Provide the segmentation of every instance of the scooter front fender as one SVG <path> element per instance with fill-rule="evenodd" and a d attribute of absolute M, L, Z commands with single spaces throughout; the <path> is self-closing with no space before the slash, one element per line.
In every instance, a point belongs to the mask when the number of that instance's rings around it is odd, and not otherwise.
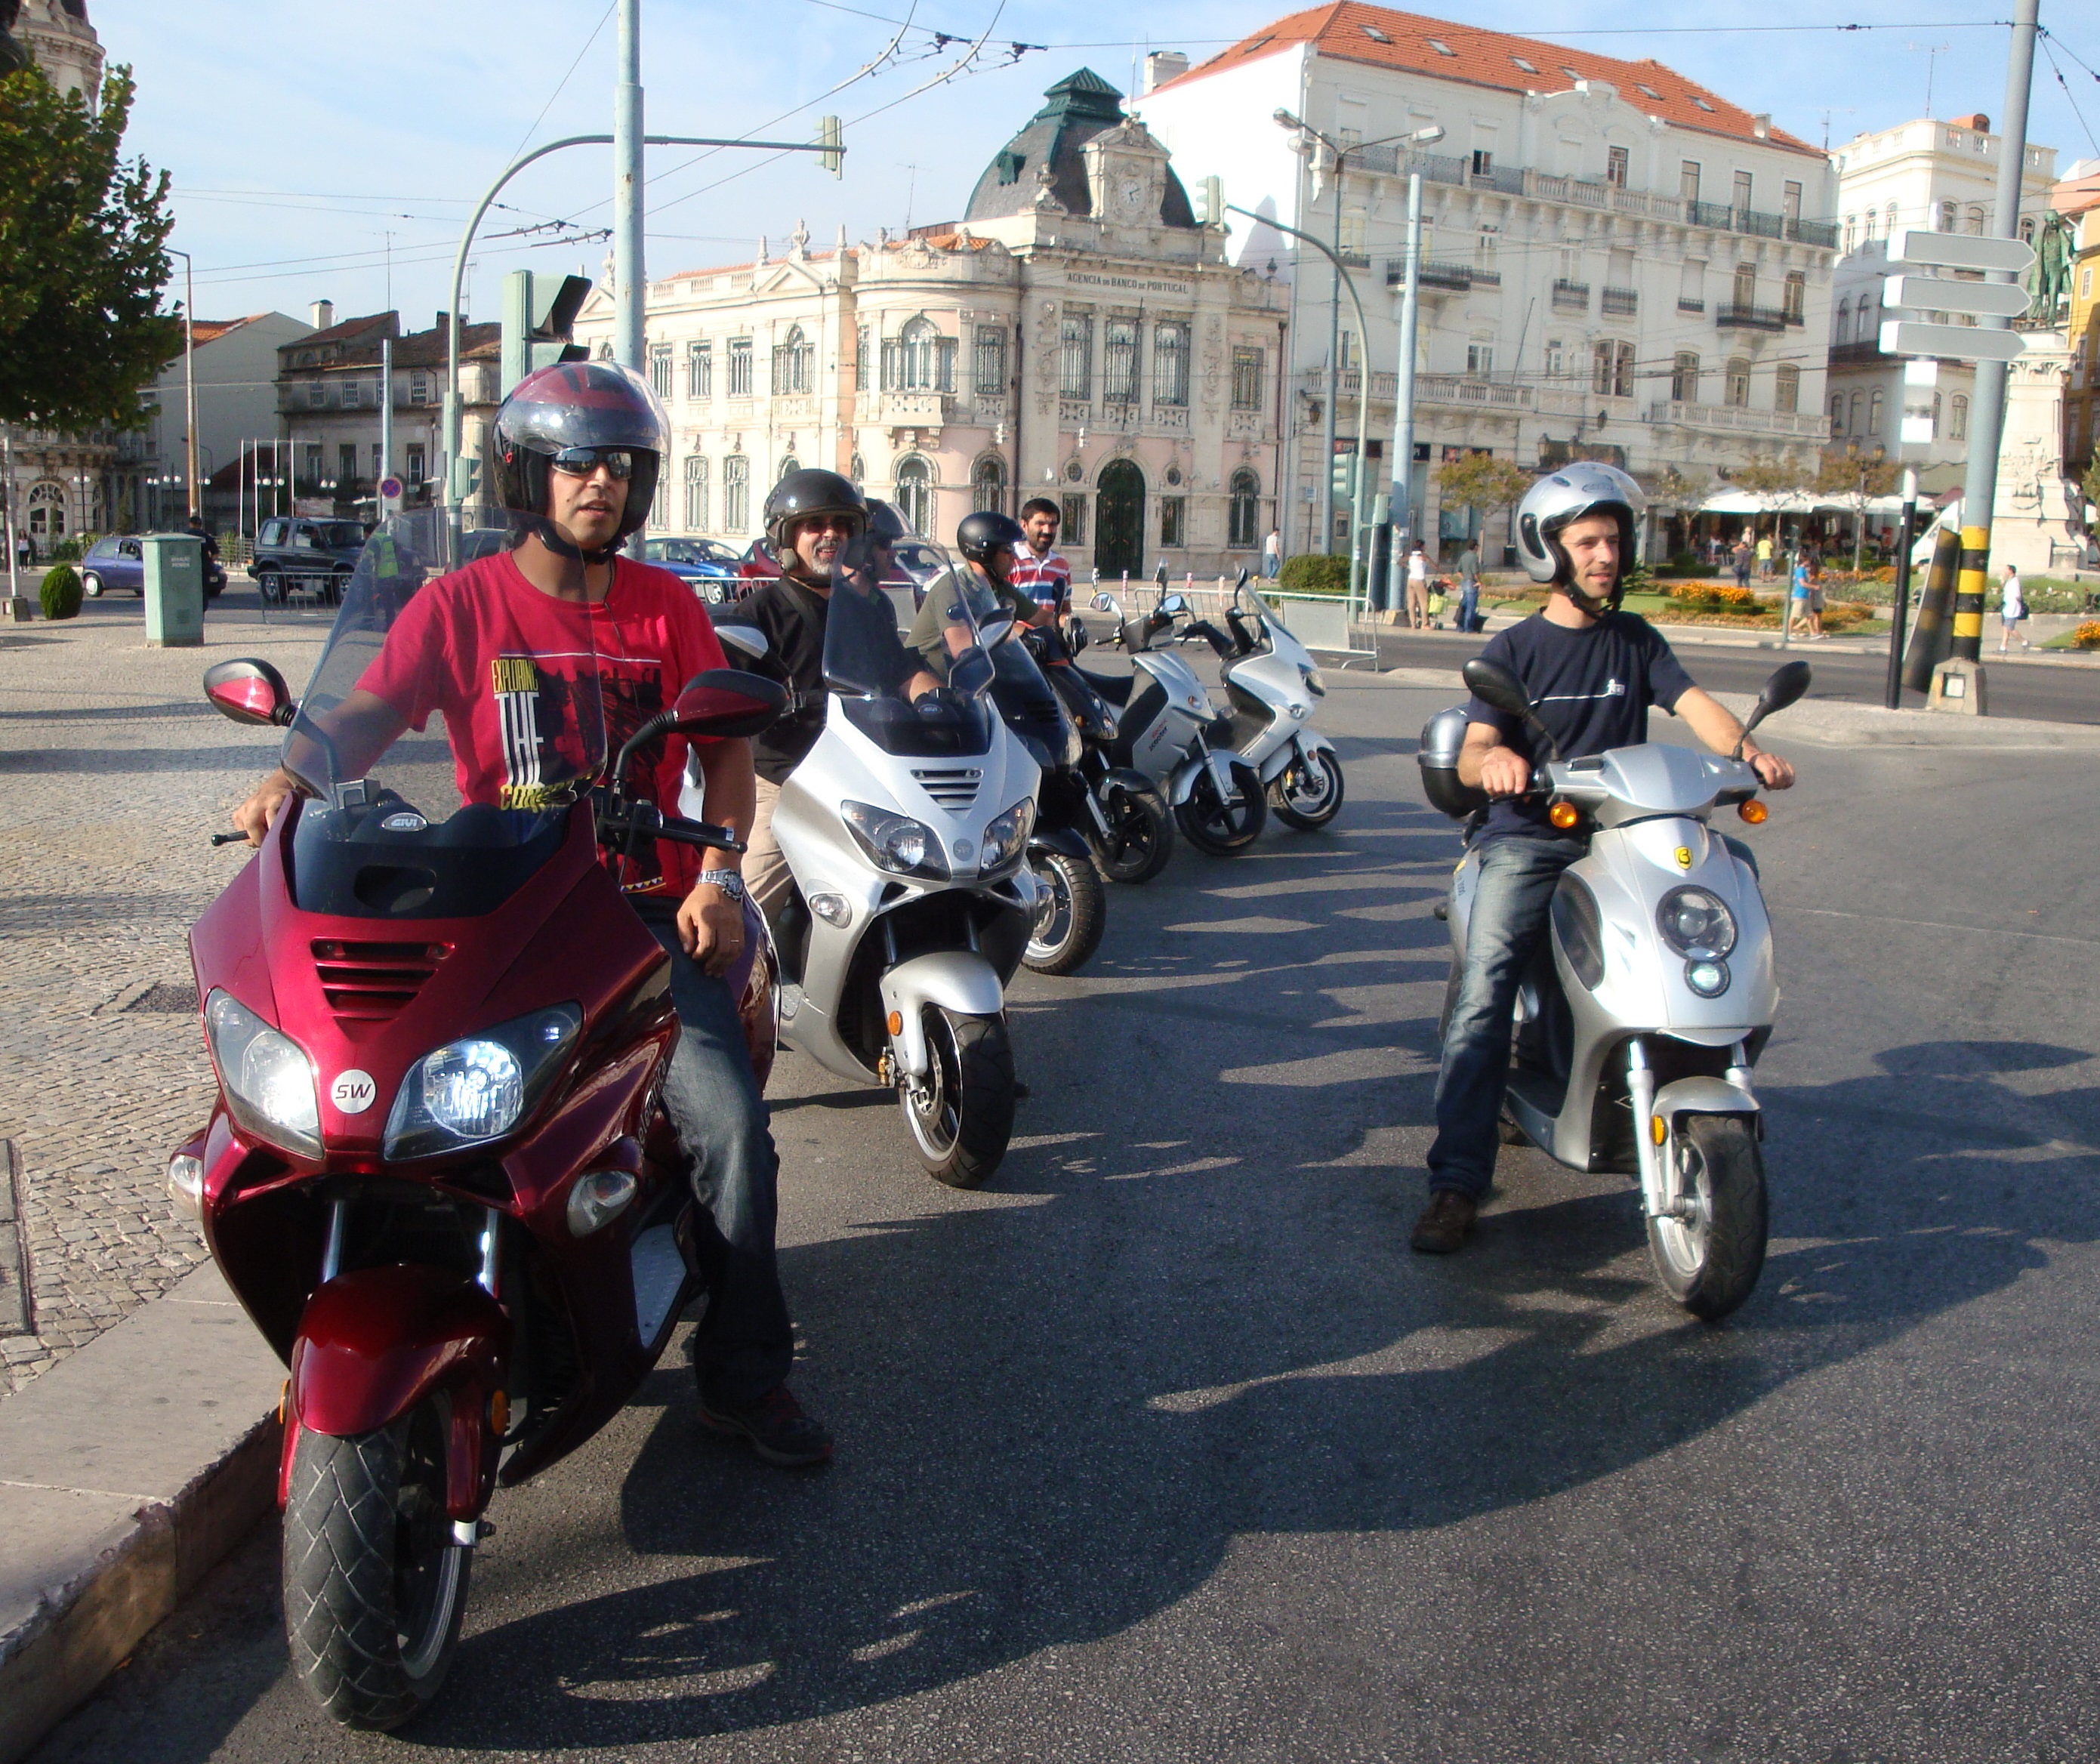
<path fill-rule="evenodd" d="M 435 1391 L 449 1394 L 451 1414 L 448 1512 L 454 1519 L 471 1519 L 480 1513 L 492 1485 L 493 1454 L 486 1453 L 490 1399 L 501 1387 L 511 1345 L 512 1324 L 502 1308 L 479 1286 L 457 1273 L 420 1264 L 355 1269 L 316 1290 L 306 1308 L 293 1350 L 279 1492 L 280 1506 L 288 1496 L 292 1460 L 302 1430 L 342 1438 L 377 1430 L 408 1413 Z"/>
<path fill-rule="evenodd" d="M 1264 787 L 1275 782 L 1295 760 L 1308 760 L 1317 752 L 1335 752 L 1334 743 L 1317 730 L 1304 728 L 1295 733 L 1289 741 L 1278 746 L 1262 764 L 1260 776 Z"/>
<path fill-rule="evenodd" d="M 1233 792 L 1227 766 L 1229 757 L 1207 747 L 1183 761 L 1170 778 L 1168 792 L 1169 805 L 1178 809 L 1191 799 L 1198 777 L 1209 771 L 1220 801 L 1229 799 Z"/>
<path fill-rule="evenodd" d="M 1657 1094 L 1652 1105 L 1653 1114 L 1669 1123 L 1686 1114 L 1742 1115 L 1761 1118 L 1761 1109 L 1754 1096 L 1748 1090 L 1710 1074 L 1679 1078 L 1663 1087 Z"/>
<path fill-rule="evenodd" d="M 1084 836 L 1075 828 L 1066 827 L 1044 827 L 1038 824 L 1030 832 L 1028 845 L 1031 851 L 1039 849 L 1052 850 L 1076 861 L 1089 861 L 1091 853 Z"/>
<path fill-rule="evenodd" d="M 996 972 L 985 958 L 973 951 L 934 951 L 903 962 L 884 975 L 879 986 L 885 1016 L 901 1018 L 901 1028 L 892 1038 L 901 1065 L 914 1078 L 923 1077 L 928 1069 L 929 1053 L 920 1013 L 930 1004 L 968 1016 L 998 1016 L 1004 1009 L 1003 988 Z"/>

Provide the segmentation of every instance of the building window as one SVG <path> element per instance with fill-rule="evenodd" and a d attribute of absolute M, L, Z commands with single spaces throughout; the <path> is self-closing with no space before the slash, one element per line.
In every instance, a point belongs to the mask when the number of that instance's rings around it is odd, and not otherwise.
<path fill-rule="evenodd" d="M 980 325 L 974 334 L 973 371 L 976 394 L 981 397 L 1004 395 L 1008 389 L 1006 364 L 1006 334 L 1001 327 Z"/>
<path fill-rule="evenodd" d="M 1724 404 L 1729 407 L 1740 408 L 1748 407 L 1749 398 L 1751 364 L 1745 357 L 1730 358 L 1726 365 L 1724 377 Z"/>
<path fill-rule="evenodd" d="M 355 380 L 345 380 L 341 384 L 342 404 L 344 408 L 355 408 L 360 407 L 362 390 L 360 382 Z"/>
<path fill-rule="evenodd" d="M 1942 395 L 1936 391 L 1933 395 L 1930 421 L 1931 439 L 1937 439 L 1939 436 L 1942 412 Z M 2075 437 L 2073 445 L 2075 450 Z"/>
<path fill-rule="evenodd" d="M 1593 353 L 1593 390 L 1599 395 L 1630 397 L 1635 346 L 1630 342 L 1606 340 L 1595 343 Z"/>
<path fill-rule="evenodd" d="M 1782 183 L 1781 218 L 1790 226 L 1799 222 L 1803 190 L 1802 183 L 1789 179 Z"/>
<path fill-rule="evenodd" d="M 687 352 L 686 393 L 690 399 L 705 399 L 712 397 L 712 353 L 711 342 L 699 341 L 689 343 Z"/>
<path fill-rule="evenodd" d="M 792 452 L 783 456 L 779 461 L 775 477 L 776 485 L 801 470 L 799 461 Z"/>
<path fill-rule="evenodd" d="M 689 456 L 685 463 L 685 494 L 684 524 L 689 532 L 704 532 L 709 525 L 709 462 L 705 456 L 696 453 Z"/>
<path fill-rule="evenodd" d="M 1891 241 L 1895 239 L 1898 224 L 1898 210 L 1896 203 L 1891 202 L 1886 206 L 1886 228 L 1887 236 Z"/>
<path fill-rule="evenodd" d="M 771 391 L 775 397 L 806 395 L 810 390 L 811 349 L 800 325 L 792 326 L 783 342 L 775 345 L 771 354 Z"/>
<path fill-rule="evenodd" d="M 1856 311 L 1856 340 L 1864 342 L 1874 341 L 1877 333 L 1877 305 L 1880 284 L 1877 283 L 1872 293 L 1863 293 L 1858 302 Z"/>
<path fill-rule="evenodd" d="M 339 491 L 348 492 L 353 488 L 358 478 L 357 448 L 355 443 L 344 443 L 338 445 L 338 466 L 337 487 Z"/>
<path fill-rule="evenodd" d="M 1233 359 L 1232 404 L 1235 410 L 1260 411 L 1264 403 L 1264 351 L 1261 346 L 1240 346 L 1234 347 Z"/>
<path fill-rule="evenodd" d="M 1083 493 L 1067 493 L 1061 496 L 1061 536 L 1064 543 L 1075 547 L 1088 545 L 1087 527 L 1088 499 Z"/>
<path fill-rule="evenodd" d="M 430 401 L 430 390 L 429 377 L 424 372 L 416 371 L 410 376 L 409 399 L 411 405 L 418 407 L 426 406 Z"/>
<path fill-rule="evenodd" d="M 323 467 L 324 449 L 320 443 L 315 443 L 305 445 L 305 478 L 311 491 L 317 492 L 320 486 Z M 294 485 L 294 495 L 298 492 Z"/>
<path fill-rule="evenodd" d="M 375 485 L 386 471 L 382 451 L 380 444 L 373 443 L 371 449 L 371 478 Z"/>
<path fill-rule="evenodd" d="M 930 467 L 924 459 L 914 455 L 898 463 L 895 470 L 895 499 L 900 516 L 912 531 L 924 535 L 933 532 L 933 497 Z"/>
<path fill-rule="evenodd" d="M 1630 149 L 1622 146 L 1608 146 L 1607 152 L 1606 181 L 1608 184 L 1623 188 L 1628 186 L 1630 177 Z"/>
<path fill-rule="evenodd" d="M 1857 227 L 1857 215 L 1849 214 L 1845 217 L 1843 225 L 1842 249 L 1843 254 L 1849 254 L 1855 249 Z"/>
<path fill-rule="evenodd" d="M 1494 156 L 1493 151 L 1486 148 L 1476 148 L 1471 151 L 1470 163 L 1471 172 L 1475 176 L 1488 177 L 1493 174 Z"/>
<path fill-rule="evenodd" d="M 1475 341 L 1468 343 L 1467 371 L 1470 377 L 1485 379 L 1491 377 L 1493 371 L 1494 349 L 1492 342 Z"/>
<path fill-rule="evenodd" d="M 1185 407 L 1189 403 L 1190 328 L 1186 322 L 1170 321 L 1155 326 L 1153 402 L 1158 406 Z"/>
<path fill-rule="evenodd" d="M 1782 304 L 1783 317 L 1787 323 L 1798 324 L 1805 323 L 1806 280 L 1805 271 L 1789 271 L 1785 279 Z"/>
<path fill-rule="evenodd" d="M 749 399 L 753 395 L 754 387 L 753 340 L 748 337 L 731 339 L 728 345 L 728 375 L 727 395 L 731 399 Z M 743 531 L 740 524 L 733 531 Z M 724 489 L 727 492 L 726 474 Z"/>
<path fill-rule="evenodd" d="M 1234 549 L 1252 549 L 1259 545 L 1260 481 L 1254 470 L 1243 467 L 1233 472 L 1229 483 L 1228 545 Z"/>
<path fill-rule="evenodd" d="M 1139 331 L 1136 321 L 1125 319 L 1109 319 L 1105 327 L 1103 402 L 1127 404 L 1136 402 L 1138 396 Z"/>
<path fill-rule="evenodd" d="M 933 323 L 922 315 L 908 321 L 895 339 L 883 344 L 883 390 L 889 391 L 934 391 L 953 394 L 955 340 L 941 336 Z"/>
<path fill-rule="evenodd" d="M 1366 253 L 1367 217 L 1361 209 L 1344 209 L 1340 218 L 1339 233 L 1339 249 L 1344 259 L 1361 259 Z"/>
<path fill-rule="evenodd" d="M 1970 400 L 1966 395 L 1953 394 L 1949 400 L 1948 439 L 1965 441 L 1968 426 Z"/>
<path fill-rule="evenodd" d="M 1984 209 L 1979 205 L 1972 205 L 1966 210 L 1965 230 L 1969 235 L 1979 236 L 1984 234 L 1986 220 Z"/>
<path fill-rule="evenodd" d="M 1800 368 L 1793 364 L 1781 364 L 1776 371 L 1774 406 L 1776 411 L 1789 413 L 1798 412 L 1799 401 Z"/>
<path fill-rule="evenodd" d="M 1862 424 L 1864 400 L 1862 393 L 1857 389 L 1851 393 L 1847 410 L 1847 417 L 1842 432 L 1849 434 L 1864 432 Z"/>
<path fill-rule="evenodd" d="M 1754 263 L 1738 263 L 1734 271 L 1732 284 L 1732 301 L 1739 310 L 1754 306 L 1756 298 L 1756 269 Z"/>
<path fill-rule="evenodd" d="M 1547 339 L 1544 346 L 1544 372 L 1547 379 L 1559 379 L 1565 375 L 1565 357 L 1563 341 L 1558 337 Z"/>
<path fill-rule="evenodd" d="M 1842 343 L 1849 341 L 1852 312 L 1851 298 L 1848 295 L 1841 298 L 1838 303 L 1833 337 L 1837 342 Z"/>
<path fill-rule="evenodd" d="M 1864 220 L 1863 243 L 1870 244 L 1875 241 L 1878 236 L 1879 218 L 1877 210 L 1870 209 L 1866 211 Z"/>
<path fill-rule="evenodd" d="M 858 328 L 857 332 L 855 363 L 856 374 L 855 383 L 858 391 L 865 392 L 873 389 L 871 376 L 871 330 L 864 325 Z"/>
<path fill-rule="evenodd" d="M 1498 223 L 1483 223 L 1477 232 L 1474 267 L 1480 278 L 1492 276 L 1499 281 L 1499 255 L 1500 227 Z"/>
<path fill-rule="evenodd" d="M 1697 201 L 1700 198 L 1701 167 L 1700 162 L 1687 160 L 1680 163 L 1679 199 L 1688 203 Z"/>
<path fill-rule="evenodd" d="M 1186 545 L 1185 527 L 1186 498 L 1180 496 L 1164 496 L 1160 500 L 1160 542 L 1163 549 L 1180 549 Z"/>
<path fill-rule="evenodd" d="M 723 531 L 734 534 L 742 534 L 749 529 L 749 461 L 747 456 L 735 454 L 724 458 L 722 478 L 723 502 Z"/>
<path fill-rule="evenodd" d="M 996 454 L 982 456 L 972 470 L 973 510 L 998 512 L 1003 509 L 1006 501 L 1006 478 L 1004 461 Z"/>
<path fill-rule="evenodd" d="M 406 449 L 406 480 L 410 487 L 418 487 L 425 482 L 426 471 L 425 445 L 420 443 L 410 443 Z"/>
<path fill-rule="evenodd" d="M 864 458 L 857 450 L 850 456 L 847 476 L 857 487 L 864 487 L 867 476 Z"/>
<path fill-rule="evenodd" d="M 1060 388 L 1061 399 L 1083 402 L 1091 399 L 1092 322 L 1090 317 L 1067 315 L 1061 322 Z"/>
<path fill-rule="evenodd" d="M 1874 389 L 1870 395 L 1868 426 L 1865 434 L 1871 438 L 1879 439 L 1882 434 L 1884 393 L 1879 389 Z"/>
<path fill-rule="evenodd" d="M 1738 214 L 1746 214 L 1752 209 L 1754 183 L 1751 172 L 1739 170 L 1733 174 L 1732 205 Z"/>
<path fill-rule="evenodd" d="M 1845 400 L 1842 394 L 1835 394 L 1831 397 L 1829 421 L 1831 434 L 1833 438 L 1843 434 Z"/>
<path fill-rule="evenodd" d="M 1674 356 L 1670 382 L 1670 397 L 1673 401 L 1683 403 L 1697 403 L 1699 395 L 1700 358 L 1696 352 L 1680 351 Z"/>
<path fill-rule="evenodd" d="M 672 349 L 669 344 L 655 344 L 649 350 L 649 375 L 651 389 L 660 399 L 669 399 L 672 395 Z"/>

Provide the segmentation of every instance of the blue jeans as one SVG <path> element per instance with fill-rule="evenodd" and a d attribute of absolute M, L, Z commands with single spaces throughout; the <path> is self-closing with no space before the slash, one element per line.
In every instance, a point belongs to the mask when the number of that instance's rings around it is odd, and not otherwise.
<path fill-rule="evenodd" d="M 702 1208 L 696 1247 L 709 1301 L 692 1349 L 703 1400 L 712 1409 L 744 1407 L 785 1381 L 793 1359 L 792 1328 L 774 1259 L 779 1158 L 770 1131 L 770 1115 L 752 1069 L 742 1022 L 727 986 L 682 952 L 676 928 L 676 902 L 645 896 L 632 902 L 640 918 L 670 956 L 670 992 L 682 1030 L 663 1086 L 662 1100 L 682 1149 L 692 1162 L 691 1181 Z"/>
<path fill-rule="evenodd" d="M 1471 633 L 1474 631 L 1480 585 L 1477 579 L 1467 579 L 1463 584 L 1459 601 L 1458 628 L 1462 632 Z"/>
<path fill-rule="evenodd" d="M 1578 840 L 1507 835 L 1491 839 L 1480 849 L 1478 884 L 1471 911 L 1462 981 L 1445 1033 L 1435 1105 L 1437 1133 L 1427 1157 L 1431 1190 L 1453 1190 L 1480 1202 L 1490 1187 L 1498 1143 L 1497 1122 L 1502 1104 L 1511 1055 L 1514 1006 L 1518 987 L 1544 933 L 1553 894 L 1562 871 L 1585 854 L 1586 843 Z"/>

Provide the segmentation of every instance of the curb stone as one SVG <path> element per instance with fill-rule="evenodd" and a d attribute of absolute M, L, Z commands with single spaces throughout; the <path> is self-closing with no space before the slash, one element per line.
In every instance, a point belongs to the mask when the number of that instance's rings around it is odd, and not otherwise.
<path fill-rule="evenodd" d="M 207 1263 L 0 1405 L 0 1764 L 14 1764 L 104 1680 L 274 1503 L 280 1434 L 276 1410 L 284 1371 L 214 1267 Z"/>

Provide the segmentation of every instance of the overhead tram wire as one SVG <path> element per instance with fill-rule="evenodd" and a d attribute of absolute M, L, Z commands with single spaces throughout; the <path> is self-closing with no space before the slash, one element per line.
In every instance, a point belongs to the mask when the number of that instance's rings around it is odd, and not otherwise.
<path fill-rule="evenodd" d="M 2074 116 L 2088 136 L 2089 144 L 2093 146 L 2096 155 L 2100 155 L 2100 140 L 2096 140 L 2091 126 L 2087 123 L 2057 60 L 2046 33 L 2040 33 L 2040 45 Z"/>

